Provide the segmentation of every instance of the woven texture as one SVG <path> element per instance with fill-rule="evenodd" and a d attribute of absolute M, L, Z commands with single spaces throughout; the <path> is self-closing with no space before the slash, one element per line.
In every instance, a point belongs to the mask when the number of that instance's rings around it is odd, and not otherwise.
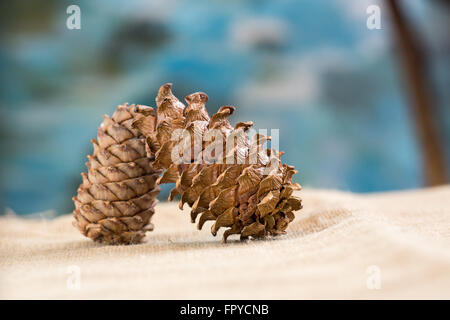
<path fill-rule="evenodd" d="M 450 185 L 426 190 L 359 195 L 341 192 L 306 189 L 300 192 L 305 207 L 289 226 L 287 235 L 270 240 L 239 242 L 231 235 L 228 246 L 220 243 L 220 232 L 215 239 L 207 229 L 199 232 L 189 221 L 188 215 L 181 213 L 175 204 L 160 203 L 154 217 L 155 231 L 147 235 L 143 244 L 127 246 L 109 246 L 95 243 L 81 236 L 71 224 L 72 218 L 69 214 L 48 222 L 10 217 L 0 217 L 0 298 L 52 298 L 101 299 L 105 298 L 182 299 L 187 298 L 222 299 L 267 298 L 281 299 L 324 298 L 450 298 Z M 73 270 L 79 270 L 79 289 L 70 285 L 74 275 Z"/>

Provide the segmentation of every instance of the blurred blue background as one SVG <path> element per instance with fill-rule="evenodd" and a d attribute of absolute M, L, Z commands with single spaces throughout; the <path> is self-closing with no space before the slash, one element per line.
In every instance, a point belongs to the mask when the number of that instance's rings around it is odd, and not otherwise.
<path fill-rule="evenodd" d="M 398 64 L 399 58 L 392 44 L 394 40 L 389 18 L 380 1 L 343 0 L 329 1 L 273 1 L 269 0 L 161 1 L 76 1 L 47 0 L 43 1 L 2 1 L 0 13 L 2 21 L 0 57 L 1 75 L 1 115 L 0 131 L 1 162 L 0 209 L 2 213 L 9 208 L 20 215 L 54 209 L 56 213 L 67 213 L 73 210 L 71 199 L 81 181 L 79 173 L 85 170 L 86 155 L 93 151 L 89 140 L 94 137 L 103 114 L 111 114 L 118 104 L 125 102 L 153 105 L 157 90 L 164 82 L 173 82 L 175 94 L 180 98 L 194 91 L 204 91 L 211 97 L 207 107 L 212 113 L 222 105 L 233 105 L 238 108 L 231 121 L 253 120 L 258 128 L 280 128 L 280 149 L 286 152 L 282 160 L 299 168 L 296 180 L 304 186 L 366 192 L 420 187 L 424 185 L 420 152 L 404 85 Z M 450 146 L 449 82 L 450 78 L 449 8 L 445 1 L 410 0 L 403 7 L 424 41 L 439 113 L 438 123 L 445 146 Z M 381 30 L 368 30 L 366 9 L 369 4 L 381 4 L 382 26 Z M 81 30 L 68 30 L 66 7 L 75 3 L 81 7 Z M 159 198 L 164 199 L 168 196 L 165 189 Z M 447 147 L 446 163 L 450 164 Z"/>

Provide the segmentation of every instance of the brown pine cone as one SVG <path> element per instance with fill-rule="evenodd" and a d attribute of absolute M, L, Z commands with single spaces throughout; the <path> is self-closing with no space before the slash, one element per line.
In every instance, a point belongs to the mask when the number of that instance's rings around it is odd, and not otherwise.
<path fill-rule="evenodd" d="M 246 134 L 253 122 L 238 122 L 233 129 L 227 118 L 236 109 L 231 106 L 224 106 L 210 118 L 205 106 L 209 96 L 201 92 L 186 96 L 187 108 L 171 93 L 171 84 L 165 84 L 160 89 L 156 99 L 157 109 L 140 106 L 136 106 L 136 112 L 142 113 L 144 117 L 135 121 L 133 126 L 146 136 L 148 154 L 156 156 L 152 167 L 165 170 L 158 183 L 176 183 L 176 187 L 170 192 L 169 201 L 177 195 L 181 195 L 180 209 L 186 203 L 192 208 L 191 213 L 192 223 L 200 213 L 198 225 L 199 230 L 207 220 L 215 221 L 211 228 L 214 236 L 221 227 L 229 228 L 223 233 L 223 243 L 230 234 L 240 234 L 241 239 L 254 238 L 284 234 L 288 225 L 295 217 L 293 212 L 302 208 L 300 199 L 292 195 L 294 190 L 301 190 L 300 184 L 292 183 L 292 177 L 297 171 L 291 166 L 281 163 L 279 153 L 273 150 L 263 149 L 263 143 L 269 138 L 256 134 L 250 142 Z M 237 141 L 236 146 L 229 151 L 223 142 Z M 172 134 L 178 129 L 185 129 L 178 139 L 173 140 Z M 175 157 L 175 164 L 171 154 L 181 155 L 184 161 L 178 164 L 179 157 Z M 196 152 L 195 141 L 200 141 L 200 153 Z M 215 135 L 215 139 L 203 139 L 207 136 Z"/>
<path fill-rule="evenodd" d="M 135 105 L 124 104 L 119 106 L 111 118 L 105 115 L 104 120 L 98 129 L 97 140 L 91 139 L 94 149 L 93 154 L 88 156 L 87 168 L 89 172 L 81 174 L 83 181 L 78 190 L 77 196 L 73 198 L 75 205 L 74 215 L 75 219 L 74 224 L 82 234 L 98 242 L 109 244 L 124 244 L 139 243 L 144 236 L 145 232 L 153 229 L 150 219 L 154 213 L 154 207 L 157 202 L 156 197 L 160 190 L 156 182 L 162 171 L 153 168 L 152 163 L 154 159 L 151 153 L 147 154 L 145 148 L 145 138 L 132 126 L 133 122 L 144 116 L 135 112 Z"/>

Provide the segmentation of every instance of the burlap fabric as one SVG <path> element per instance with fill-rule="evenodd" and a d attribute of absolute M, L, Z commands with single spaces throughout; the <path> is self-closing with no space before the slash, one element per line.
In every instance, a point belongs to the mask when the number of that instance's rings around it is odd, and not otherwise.
<path fill-rule="evenodd" d="M 67 214 L 53 220 L 39 219 L 27 219 L 10 216 L 0 218 L 0 299 L 18 298 L 101 299 L 107 298 L 170 299 L 259 299 L 354 298 L 358 299 L 377 298 L 450 298 L 450 186 L 429 189 L 361 195 L 336 191 L 316 190 L 304 190 L 297 194 L 303 199 L 304 209 L 298 212 L 295 221 L 289 226 L 287 235 L 272 240 L 239 242 L 230 237 L 230 244 L 220 244 L 220 234 L 214 239 L 207 227 L 199 232 L 189 221 L 189 216 L 178 209 L 176 204 L 159 203 L 154 219 L 155 231 L 148 234 L 144 244 L 129 246 L 109 246 L 97 244 L 81 236 L 71 223 L 73 218 Z"/>

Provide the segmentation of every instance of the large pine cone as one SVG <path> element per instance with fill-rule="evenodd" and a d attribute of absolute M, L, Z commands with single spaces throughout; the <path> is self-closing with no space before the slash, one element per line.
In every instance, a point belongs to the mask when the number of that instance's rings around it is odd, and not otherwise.
<path fill-rule="evenodd" d="M 88 156 L 87 168 L 89 173 L 82 173 L 83 182 L 78 189 L 78 195 L 73 198 L 75 205 L 74 215 L 75 219 L 74 225 L 79 229 L 82 234 L 98 242 L 109 244 L 124 244 L 139 243 L 144 236 L 145 232 L 153 229 L 150 219 L 154 213 L 154 207 L 157 202 L 156 197 L 160 191 L 156 181 L 162 171 L 153 168 L 152 164 L 154 157 L 145 151 L 145 138 L 132 126 L 133 122 L 144 116 L 135 112 L 135 105 L 119 105 L 111 118 L 105 115 L 104 120 L 98 130 L 97 140 L 92 139 L 94 150 L 93 154 Z"/>
<path fill-rule="evenodd" d="M 301 190 L 300 184 L 292 183 L 292 176 L 297 172 L 293 167 L 281 163 L 279 152 L 262 148 L 263 143 L 270 138 L 256 134 L 250 142 L 245 133 L 253 124 L 249 122 L 238 122 L 233 129 L 227 119 L 236 108 L 229 106 L 222 107 L 210 118 L 205 106 L 209 96 L 200 92 L 186 96 L 187 108 L 171 93 L 171 83 L 161 86 L 156 99 L 157 109 L 141 106 L 136 107 L 136 111 L 141 113 L 144 117 L 134 122 L 134 127 L 146 136 L 148 156 L 155 155 L 154 168 L 160 168 L 165 170 L 158 183 L 176 183 L 176 187 L 170 192 L 169 201 L 177 195 L 181 195 L 180 209 L 186 202 L 192 209 L 191 213 L 192 223 L 200 213 L 198 225 L 199 230 L 207 220 L 213 220 L 212 232 L 215 236 L 220 227 L 228 227 L 223 236 L 224 243 L 230 234 L 240 234 L 241 239 L 258 238 L 283 234 L 288 225 L 295 217 L 293 212 L 302 208 L 300 199 L 292 195 L 294 190 Z M 205 142 L 203 136 L 219 132 L 224 141 L 235 139 L 241 139 L 230 152 L 219 139 L 211 139 L 211 142 Z M 190 139 L 184 141 L 182 133 L 179 139 L 172 140 L 172 134 L 177 129 L 185 129 Z M 204 152 L 202 161 L 198 161 L 194 143 L 199 138 L 201 148 Z M 172 152 L 185 156 L 183 163 L 173 163 Z M 232 163 L 224 162 L 231 157 Z"/>

